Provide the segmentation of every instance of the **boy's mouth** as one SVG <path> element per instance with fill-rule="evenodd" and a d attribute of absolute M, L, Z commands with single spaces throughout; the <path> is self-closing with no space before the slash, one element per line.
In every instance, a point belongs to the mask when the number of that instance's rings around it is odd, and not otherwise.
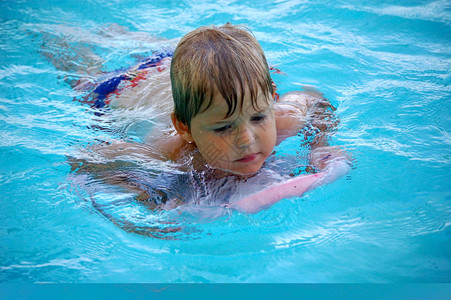
<path fill-rule="evenodd" d="M 258 154 L 259 153 L 254 153 L 247 155 L 243 157 L 240 159 L 236 160 L 236 162 L 241 162 L 243 163 L 250 162 L 256 159 Z"/>

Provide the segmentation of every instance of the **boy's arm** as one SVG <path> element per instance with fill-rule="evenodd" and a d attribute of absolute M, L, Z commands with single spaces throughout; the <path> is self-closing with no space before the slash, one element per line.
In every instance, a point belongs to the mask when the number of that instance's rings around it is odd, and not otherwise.
<path fill-rule="evenodd" d="M 305 141 L 308 143 L 311 150 L 310 157 L 310 165 L 309 169 L 314 168 L 318 170 L 323 170 L 330 161 L 338 158 L 342 160 L 349 160 L 348 154 L 341 148 L 334 146 L 329 146 L 329 138 L 339 123 L 339 119 L 334 113 L 335 109 L 328 100 L 323 97 L 322 93 L 312 89 L 311 90 L 290 92 L 282 96 L 275 106 L 276 112 L 276 123 L 278 134 L 278 143 L 290 136 L 296 135 L 303 129 Z"/>
<path fill-rule="evenodd" d="M 321 146 L 327 144 L 327 140 L 325 136 L 329 132 L 333 131 L 339 122 L 337 117 L 332 113 L 336 110 L 324 96 L 318 91 L 311 89 L 303 91 L 295 91 L 284 94 L 275 105 L 276 124 L 278 135 L 278 144 L 286 138 L 297 134 L 307 125 L 312 127 L 317 133 L 313 142 L 313 146 Z"/>
<path fill-rule="evenodd" d="M 88 173 L 98 179 L 110 184 L 123 187 L 131 192 L 136 193 L 136 200 L 146 200 L 144 203 L 153 209 L 162 208 L 164 204 L 158 205 L 152 201 L 146 201 L 154 197 L 149 194 L 149 190 L 143 188 L 127 175 L 127 169 L 142 166 L 148 163 L 155 163 L 156 160 L 164 162 L 171 160 L 170 156 L 175 156 L 174 151 L 165 154 L 161 152 L 157 144 L 152 145 L 139 143 L 132 143 L 120 140 L 107 142 L 89 147 L 80 153 L 75 157 L 68 157 L 72 172 L 83 173 Z M 183 147 L 173 139 L 172 142 L 179 145 L 178 151 L 180 152 Z M 159 190 L 155 189 L 158 194 Z"/>
<path fill-rule="evenodd" d="M 319 186 L 331 183 L 347 174 L 350 170 L 350 166 L 343 160 L 334 160 L 328 164 L 326 168 L 321 172 L 313 174 L 299 176 L 281 183 L 276 184 L 268 188 L 262 190 L 254 194 L 231 203 L 227 207 L 240 211 L 253 214 L 267 208 L 285 198 L 297 196 L 301 196 L 305 193 Z"/>
<path fill-rule="evenodd" d="M 78 155 L 76 159 L 72 159 L 72 166 L 80 170 L 92 171 L 109 169 L 113 170 L 125 164 L 129 165 L 140 164 L 157 160 L 162 161 L 177 161 L 181 152 L 188 149 L 189 145 L 176 133 L 169 133 L 156 139 L 150 143 L 133 143 L 120 140 L 113 140 L 89 147 Z"/>

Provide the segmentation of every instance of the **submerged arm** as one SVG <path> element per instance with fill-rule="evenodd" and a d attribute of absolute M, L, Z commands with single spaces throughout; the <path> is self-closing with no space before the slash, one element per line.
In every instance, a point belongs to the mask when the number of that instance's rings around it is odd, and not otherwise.
<path fill-rule="evenodd" d="M 283 199 L 296 196 L 301 196 L 305 193 L 319 186 L 331 183 L 347 174 L 350 170 L 350 166 L 344 161 L 338 160 L 328 164 L 328 165 L 322 172 L 303 176 L 299 176 L 284 182 L 275 185 L 260 191 L 250 196 L 241 199 L 228 205 L 230 208 L 247 213 L 256 213 L 271 206 Z"/>
<path fill-rule="evenodd" d="M 316 133 L 313 141 L 311 141 L 311 146 L 317 147 L 327 145 L 327 138 L 330 134 L 337 127 L 339 120 L 334 113 L 335 109 L 327 99 L 320 92 L 313 89 L 309 89 L 304 91 L 296 91 L 285 93 L 275 105 L 276 124 L 278 135 L 278 144 L 286 138 L 297 134 L 307 126 L 314 130 L 310 134 Z"/>
<path fill-rule="evenodd" d="M 338 159 L 343 160 L 350 160 L 349 155 L 341 147 L 329 145 L 329 140 L 339 123 L 339 117 L 333 112 L 336 110 L 326 98 L 319 91 L 312 89 L 308 89 L 304 91 L 296 91 L 287 93 L 275 104 L 276 112 L 276 123 L 278 134 L 278 143 L 290 136 L 299 134 L 303 135 L 305 145 L 310 148 L 310 164 L 307 169 L 309 171 L 320 171 L 324 169 L 330 161 Z"/>

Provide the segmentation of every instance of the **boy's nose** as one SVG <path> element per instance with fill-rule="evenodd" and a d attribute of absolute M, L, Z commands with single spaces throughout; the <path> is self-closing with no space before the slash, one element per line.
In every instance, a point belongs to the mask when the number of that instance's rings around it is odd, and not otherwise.
<path fill-rule="evenodd" d="M 236 139 L 236 146 L 240 148 L 244 148 L 248 147 L 254 143 L 255 141 L 255 134 L 252 130 L 252 129 L 245 126 L 243 128 L 239 128 L 237 132 Z"/>

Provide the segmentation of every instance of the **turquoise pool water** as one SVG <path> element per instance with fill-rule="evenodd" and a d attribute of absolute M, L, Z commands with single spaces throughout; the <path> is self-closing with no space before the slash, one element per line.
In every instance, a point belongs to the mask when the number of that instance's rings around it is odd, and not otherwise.
<path fill-rule="evenodd" d="M 0 64 L 0 190 L 2 202 L 0 210 L 0 282 L 449 282 L 451 278 L 451 232 L 450 161 L 451 5 L 447 1 L 369 1 L 359 5 L 353 1 L 181 1 L 1 1 Z M 206 24 L 222 24 L 228 21 L 248 25 L 261 43 L 270 62 L 286 74 L 274 76 L 281 92 L 299 89 L 303 85 L 311 85 L 322 91 L 336 106 L 341 123 L 332 143 L 345 146 L 355 157 L 355 167 L 349 176 L 299 198 L 287 199 L 255 215 L 232 213 L 209 219 L 193 215 L 178 220 L 185 228 L 182 235 L 172 240 L 158 239 L 125 232 L 94 208 L 91 200 L 106 201 L 111 213 L 119 213 L 139 225 L 170 219 L 170 212 L 153 214 L 129 202 L 130 194 L 104 187 L 103 183 L 86 180 L 84 185 L 76 184 L 66 158 L 99 140 L 123 134 L 140 139 L 139 125 L 148 121 L 135 115 L 125 115 L 113 125 L 98 118 L 83 104 L 73 99 L 80 96 L 65 83 L 65 78 L 76 78 L 78 74 L 56 70 L 42 54 L 43 49 L 59 53 L 70 52 L 70 45 L 87 45 L 106 61 L 105 71 L 125 66 L 150 50 L 170 45 L 187 32 Z M 110 23 L 128 27 L 131 34 L 107 35 Z M 66 41 L 67 51 L 44 44 L 48 36 Z M 145 33 L 169 40 L 138 41 Z M 282 150 L 289 152 L 296 140 L 291 139 Z M 110 126 L 112 130 L 97 130 L 99 126 Z"/>

